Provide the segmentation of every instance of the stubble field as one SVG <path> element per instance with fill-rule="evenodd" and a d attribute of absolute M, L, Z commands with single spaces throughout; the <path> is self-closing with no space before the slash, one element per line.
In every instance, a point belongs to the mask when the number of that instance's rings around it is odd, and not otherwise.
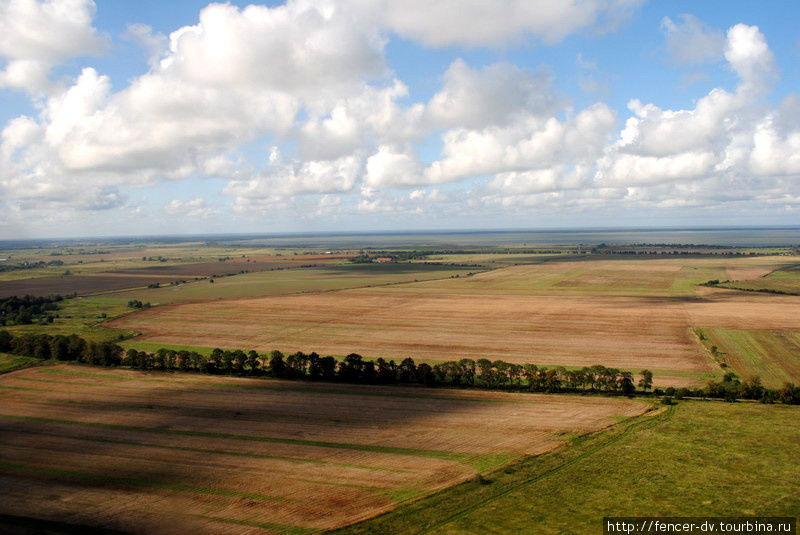
<path fill-rule="evenodd" d="M 155 304 L 166 304 L 291 294 L 292 293 L 327 291 L 423 281 L 430 279 L 444 279 L 456 276 L 463 277 L 482 268 L 447 265 L 399 263 L 373 264 L 349 264 L 319 266 L 300 269 L 283 269 L 250 273 L 216 279 L 212 285 L 206 280 L 152 289 L 138 289 L 109 294 L 109 297 L 128 299 L 134 298 Z"/>
<path fill-rule="evenodd" d="M 730 273 L 749 274 L 767 272 L 786 260 L 774 258 L 621 260 L 562 262 L 510 267 L 471 276 L 356 290 L 198 303 L 160 307 L 112 321 L 109 326 L 144 333 L 134 341 L 146 343 L 152 348 L 159 344 L 311 352 L 339 355 L 355 352 L 371 358 L 442 360 L 484 358 L 543 365 L 584 366 L 598 364 L 631 370 L 652 369 L 660 386 L 687 386 L 700 384 L 722 372 L 693 333 L 692 328 L 744 329 L 800 332 L 800 301 L 797 297 L 752 294 L 694 286 L 698 281 Z"/>
<path fill-rule="evenodd" d="M 69 366 L 22 370 L 0 377 L 0 513 L 143 533 L 256 533 L 304 533 L 345 525 L 390 509 L 405 501 L 454 484 L 525 455 L 538 454 L 563 444 L 576 435 L 595 431 L 646 411 L 648 405 L 641 401 L 611 398 L 351 386 L 104 370 Z"/>

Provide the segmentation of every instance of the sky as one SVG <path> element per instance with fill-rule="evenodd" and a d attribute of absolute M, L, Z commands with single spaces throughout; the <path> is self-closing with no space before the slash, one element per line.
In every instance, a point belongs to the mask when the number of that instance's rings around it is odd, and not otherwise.
<path fill-rule="evenodd" d="M 800 225 L 800 2 L 593 0 L 331 0 L 212 4 L 191 0 L 0 0 L 0 239 L 123 235 L 611 227 L 658 227 Z"/>

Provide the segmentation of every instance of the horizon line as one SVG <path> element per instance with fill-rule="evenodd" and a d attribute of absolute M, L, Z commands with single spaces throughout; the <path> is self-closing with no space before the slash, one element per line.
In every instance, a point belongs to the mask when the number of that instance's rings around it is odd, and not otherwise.
<path fill-rule="evenodd" d="M 553 233 L 558 232 L 619 232 L 692 231 L 706 231 L 791 230 L 800 230 L 800 225 L 741 225 L 733 226 L 722 225 L 718 226 L 649 226 L 567 227 L 514 227 L 487 229 L 456 229 L 450 228 L 442 229 L 364 230 L 315 231 L 251 232 L 190 233 L 141 234 L 88 236 L 37 237 L 23 238 L 0 238 L 0 245 L 24 242 L 74 241 L 108 241 L 156 239 L 227 238 L 266 238 L 299 237 L 374 236 L 422 235 L 501 234 L 527 232 Z"/>

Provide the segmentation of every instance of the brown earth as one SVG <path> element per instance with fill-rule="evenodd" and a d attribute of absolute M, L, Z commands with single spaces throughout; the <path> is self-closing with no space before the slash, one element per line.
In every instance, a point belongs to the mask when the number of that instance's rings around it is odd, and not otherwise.
<path fill-rule="evenodd" d="M 690 331 L 694 326 L 710 327 L 800 330 L 800 300 L 795 297 L 766 296 L 719 290 L 704 292 L 704 297 L 638 297 L 433 294 L 373 288 L 369 289 L 166 306 L 135 314 L 110 322 L 110 326 L 143 332 L 142 341 L 190 346 L 316 352 L 323 354 L 343 355 L 354 352 L 373 358 L 449 360 L 470 357 L 549 365 L 582 366 L 599 364 L 637 371 L 643 368 L 659 370 L 668 383 L 688 385 L 704 380 L 715 366 Z"/>
<path fill-rule="evenodd" d="M 564 434 L 591 432 L 645 411 L 646 403 L 628 399 L 403 388 L 329 385 L 61 366 L 23 370 L 0 377 L 0 513 L 103 527 L 138 533 L 246 533 L 283 532 L 289 526 L 318 530 L 340 526 L 391 509 L 402 500 L 472 478 L 477 467 L 488 468 L 526 454 L 540 453 L 564 443 Z"/>

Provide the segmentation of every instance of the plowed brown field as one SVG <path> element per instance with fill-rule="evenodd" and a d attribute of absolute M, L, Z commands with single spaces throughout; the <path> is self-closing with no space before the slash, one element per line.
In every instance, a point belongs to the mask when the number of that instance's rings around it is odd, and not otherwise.
<path fill-rule="evenodd" d="M 800 332 L 800 297 L 760 295 L 696 286 L 698 282 L 724 277 L 731 272 L 762 272 L 789 262 L 783 257 L 740 258 L 567 261 L 505 268 L 468 277 L 452 278 L 386 287 L 187 304 L 159 307 L 111 322 L 111 326 L 144 333 L 139 340 L 155 344 L 310 352 L 339 355 L 355 352 L 371 358 L 446 360 L 469 357 L 544 365 L 582 366 L 601 364 L 637 372 L 644 368 L 654 371 L 657 386 L 689 386 L 702 384 L 721 371 L 692 333 L 692 328 L 762 329 Z"/>
<path fill-rule="evenodd" d="M 476 473 L 524 455 L 540 453 L 564 443 L 566 434 L 591 432 L 643 412 L 648 405 L 636 400 L 569 396 L 331 385 L 58 366 L 25 370 L 0 376 L 0 513 L 103 527 L 138 533 L 301 533 L 344 525 L 391 509 L 401 501 L 462 481 Z"/>
<path fill-rule="evenodd" d="M 112 321 L 111 326 L 144 332 L 142 340 L 153 343 L 266 350 L 301 351 L 340 355 L 356 352 L 369 357 L 439 359 L 484 358 L 552 365 L 579 366 L 600 364 L 637 371 L 643 368 L 654 370 L 658 384 L 676 385 L 696 383 L 715 367 L 691 332 L 692 327 L 800 330 L 800 299 L 793 297 L 746 295 L 720 290 L 698 298 L 612 297 L 429 294 L 376 289 L 346 291 L 160 307 Z"/>

